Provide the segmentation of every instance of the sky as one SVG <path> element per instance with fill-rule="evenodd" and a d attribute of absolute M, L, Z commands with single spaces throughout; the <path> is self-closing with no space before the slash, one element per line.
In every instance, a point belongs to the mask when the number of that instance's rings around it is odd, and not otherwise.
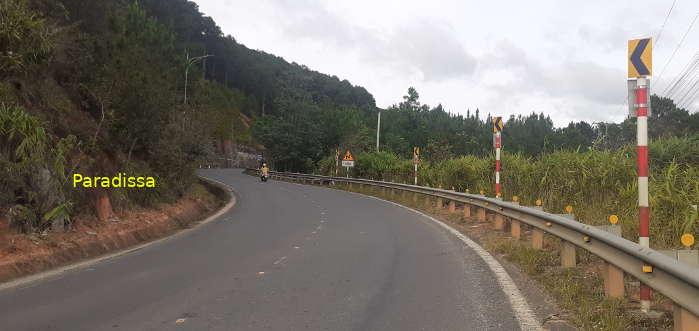
<path fill-rule="evenodd" d="M 441 103 L 449 112 L 464 114 L 479 108 L 481 113 L 507 117 L 513 114 L 543 113 L 550 115 L 556 126 L 564 126 L 573 121 L 601 122 L 620 122 L 627 116 L 627 40 L 654 37 L 652 90 L 662 96 L 665 88 L 685 67 L 699 50 L 699 21 L 688 30 L 699 10 L 699 0 L 671 0 L 611 0 L 566 1 L 562 0 L 498 1 L 433 0 L 429 1 L 395 0 L 275 0 L 195 0 L 204 14 L 212 17 L 225 33 L 250 48 L 265 51 L 366 88 L 375 98 L 378 106 L 384 108 L 400 102 L 411 85 L 419 91 L 421 103 L 435 106 Z M 699 100 L 689 107 L 692 112 L 699 110 Z M 680 42 L 687 30 L 687 37 L 678 49 Z"/>

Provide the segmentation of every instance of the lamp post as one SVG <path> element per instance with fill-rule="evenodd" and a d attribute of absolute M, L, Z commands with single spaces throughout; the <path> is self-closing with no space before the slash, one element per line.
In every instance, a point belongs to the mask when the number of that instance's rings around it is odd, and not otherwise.
<path fill-rule="evenodd" d="M 187 94 L 188 76 L 188 72 L 191 65 L 213 55 L 205 55 L 191 58 L 189 57 L 189 53 L 187 51 L 186 55 L 187 59 L 186 65 L 185 76 L 184 101 L 183 104 L 187 105 Z"/>

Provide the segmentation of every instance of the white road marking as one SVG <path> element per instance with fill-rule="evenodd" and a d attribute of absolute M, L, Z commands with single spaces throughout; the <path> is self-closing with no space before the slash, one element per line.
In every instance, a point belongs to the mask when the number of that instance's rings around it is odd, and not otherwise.
<path fill-rule="evenodd" d="M 494 274 L 503 291 L 508 298 L 513 311 L 522 331 L 542 331 L 544 330 L 529 306 L 527 302 L 505 269 L 493 256 L 477 243 L 455 229 L 431 216 L 406 206 L 390 201 L 375 197 L 352 192 L 348 193 L 385 202 L 404 208 L 424 217 L 434 222 L 458 238 L 477 253 L 484 261 Z M 302 184 L 291 183 L 299 186 L 304 185 Z"/>
<path fill-rule="evenodd" d="M 539 331 L 544 330 L 540 324 L 523 296 L 510 276 L 501 264 L 488 252 L 478 244 L 457 230 L 427 214 L 403 205 L 371 196 L 361 195 L 367 197 L 382 201 L 407 209 L 432 221 L 439 225 L 458 238 L 478 254 L 495 275 L 498 282 L 503 291 L 508 298 L 513 311 L 522 331 Z"/>
<path fill-rule="evenodd" d="M 282 257 L 273 263 L 275 265 L 279 264 L 280 263 L 286 259 L 287 257 L 288 256 L 284 256 Z"/>

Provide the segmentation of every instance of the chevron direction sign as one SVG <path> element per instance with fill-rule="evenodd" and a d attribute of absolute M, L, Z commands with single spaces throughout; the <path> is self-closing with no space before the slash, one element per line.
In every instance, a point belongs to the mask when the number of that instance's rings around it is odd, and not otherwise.
<path fill-rule="evenodd" d="M 645 38 L 647 39 L 628 40 L 628 78 L 640 78 L 647 77 L 652 75 L 652 38 Z"/>

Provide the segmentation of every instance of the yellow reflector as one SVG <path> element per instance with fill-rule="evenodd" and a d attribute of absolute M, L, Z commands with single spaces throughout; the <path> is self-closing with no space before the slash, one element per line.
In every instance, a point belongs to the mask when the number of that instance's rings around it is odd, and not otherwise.
<path fill-rule="evenodd" d="M 686 233 L 681 236 L 681 242 L 685 247 L 689 247 L 695 244 L 695 239 L 693 235 L 688 233 Z"/>
<path fill-rule="evenodd" d="M 572 213 L 573 209 L 574 208 L 570 205 L 568 205 L 565 207 L 565 211 L 568 213 Z"/>
<path fill-rule="evenodd" d="M 618 216 L 616 215 L 613 215 L 609 216 L 609 222 L 612 224 L 617 224 L 618 222 Z"/>
<path fill-rule="evenodd" d="M 642 269 L 644 273 L 652 273 L 653 269 L 653 267 L 652 266 L 644 265 Z"/>

